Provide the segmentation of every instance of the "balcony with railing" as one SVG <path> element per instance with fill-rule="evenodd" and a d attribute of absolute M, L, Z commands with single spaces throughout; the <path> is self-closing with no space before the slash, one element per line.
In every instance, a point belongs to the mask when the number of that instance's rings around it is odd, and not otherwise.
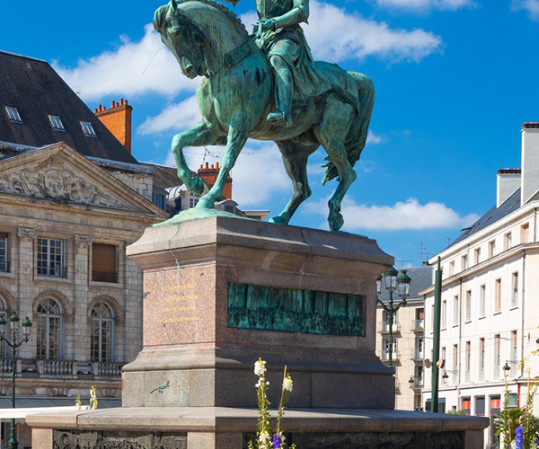
<path fill-rule="evenodd" d="M 392 355 L 392 361 L 394 362 L 399 360 L 399 352 L 397 351 L 393 351 L 391 355 Z M 382 354 L 382 361 L 386 362 L 389 361 L 389 353 L 388 351 L 384 351 Z"/>
<path fill-rule="evenodd" d="M 16 373 L 25 376 L 33 376 L 51 378 L 57 377 L 62 378 L 76 378 L 82 376 L 89 376 L 93 378 L 120 379 L 122 374 L 122 369 L 125 363 L 123 362 L 79 362 L 72 360 L 45 360 L 17 359 L 15 369 Z M 11 376 L 11 358 L 0 358 L 0 377 Z"/>
<path fill-rule="evenodd" d="M 420 389 L 423 387 L 424 383 L 423 378 L 421 377 L 411 377 L 409 381 L 410 387 L 410 388 L 415 389 Z"/>
<path fill-rule="evenodd" d="M 412 321 L 412 328 L 414 332 L 424 332 L 424 319 L 417 319 Z"/>
<path fill-rule="evenodd" d="M 125 363 L 117 362 L 93 362 L 92 365 L 92 371 L 94 375 L 98 377 L 121 377 L 122 372 L 122 368 Z"/>
<path fill-rule="evenodd" d="M 413 360 L 417 362 L 419 362 L 423 361 L 424 357 L 424 351 L 423 349 L 415 348 L 410 350 L 410 358 Z"/>
<path fill-rule="evenodd" d="M 390 331 L 390 327 L 393 327 L 392 328 L 392 333 L 396 333 L 400 331 L 400 327 L 399 322 L 395 321 L 392 326 L 388 325 L 390 324 L 384 321 L 382 321 L 378 323 L 378 326 L 379 332 L 384 333 L 389 333 Z"/>

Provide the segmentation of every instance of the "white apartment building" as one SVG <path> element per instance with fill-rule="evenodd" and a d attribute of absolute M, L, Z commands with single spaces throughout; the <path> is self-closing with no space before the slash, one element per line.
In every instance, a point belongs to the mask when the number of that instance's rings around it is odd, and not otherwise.
<path fill-rule="evenodd" d="M 510 405 L 516 407 L 525 405 L 528 374 L 533 378 L 539 375 L 539 357 L 530 354 L 538 348 L 539 330 L 539 238 L 538 232 L 539 188 L 539 123 L 525 123 L 522 127 L 522 169 L 502 169 L 497 172 L 497 204 L 446 249 L 429 261 L 433 264 L 441 257 L 442 274 L 440 356 L 444 365 L 440 372 L 439 400 L 441 411 L 464 411 L 469 414 L 494 417 L 503 405 L 505 373 L 511 391 Z M 426 365 L 431 365 L 432 359 L 434 300 L 434 287 L 425 290 L 425 337 Z M 485 432 L 485 443 L 488 448 L 500 447 L 491 425 Z M 431 369 L 426 369 L 424 397 L 431 398 Z"/>

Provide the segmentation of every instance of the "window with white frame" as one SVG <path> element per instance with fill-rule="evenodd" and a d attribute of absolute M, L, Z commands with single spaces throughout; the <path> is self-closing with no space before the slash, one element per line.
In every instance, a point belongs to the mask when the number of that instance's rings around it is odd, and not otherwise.
<path fill-rule="evenodd" d="M 470 321 L 471 320 L 472 312 L 472 294 L 471 290 L 470 290 L 466 292 L 465 312 L 465 317 L 466 321 Z"/>
<path fill-rule="evenodd" d="M 458 295 L 455 295 L 453 299 L 453 325 L 458 325 L 459 323 L 459 312 L 460 314 L 459 307 L 459 299 Z"/>
<path fill-rule="evenodd" d="M 475 249 L 474 254 L 474 258 L 475 258 L 474 262 L 476 265 L 480 263 L 481 259 L 481 248 L 479 247 Z"/>
<path fill-rule="evenodd" d="M 109 362 L 113 361 L 114 335 L 114 314 L 112 308 L 104 302 L 98 302 L 91 310 L 92 325 L 91 344 L 91 360 L 94 362 Z"/>
<path fill-rule="evenodd" d="M 415 359 L 423 359 L 424 357 L 424 338 L 421 336 L 417 337 L 416 338 L 416 344 Z"/>
<path fill-rule="evenodd" d="M 453 361 L 452 374 L 453 380 L 452 378 L 453 383 L 456 383 L 458 379 L 458 362 L 459 358 L 458 345 L 454 343 L 453 348 Z"/>
<path fill-rule="evenodd" d="M 449 274 L 450 276 L 454 275 L 455 267 L 455 262 L 453 261 L 452 260 L 449 264 Z"/>
<path fill-rule="evenodd" d="M 479 380 L 484 380 L 485 360 L 485 339 L 481 338 L 479 342 Z"/>
<path fill-rule="evenodd" d="M 512 273 L 512 289 L 511 302 L 511 306 L 514 307 L 518 305 L 518 272 L 514 272 L 516 273 Z"/>
<path fill-rule="evenodd" d="M 494 336 L 494 379 L 499 379 L 500 377 L 501 359 L 501 339 L 499 334 Z"/>
<path fill-rule="evenodd" d="M 60 277 L 66 277 L 65 260 L 65 253 L 64 242 L 61 240 L 42 238 L 37 239 L 37 275 Z"/>
<path fill-rule="evenodd" d="M 511 356 L 512 372 L 512 376 L 516 376 L 516 371 L 518 363 L 518 347 L 517 332 L 518 331 L 515 330 L 511 331 Z"/>
<path fill-rule="evenodd" d="M 442 301 L 441 314 L 441 328 L 444 329 L 446 328 L 447 318 L 447 301 L 445 300 Z"/>
<path fill-rule="evenodd" d="M 471 359 L 471 342 L 467 341 L 465 345 L 465 378 L 466 382 L 470 382 Z"/>
<path fill-rule="evenodd" d="M 462 257 L 461 255 L 461 268 L 462 270 L 466 270 L 468 267 L 468 257 L 467 255 L 463 255 Z"/>
<path fill-rule="evenodd" d="M 95 138 L 97 137 L 93 127 L 91 123 L 90 122 L 82 121 L 80 122 L 84 135 Z"/>
<path fill-rule="evenodd" d="M 494 257 L 496 254 L 496 242 L 497 241 L 493 240 L 488 243 L 489 253 L 489 257 Z"/>
<path fill-rule="evenodd" d="M 520 235 L 521 233 L 521 239 L 520 243 L 522 244 L 529 243 L 529 223 L 526 223 L 521 226 L 521 230 Z"/>
<path fill-rule="evenodd" d="M 2 232 L 0 232 L 0 272 L 9 272 L 8 253 L 8 233 Z"/>
<path fill-rule="evenodd" d="M 389 343 L 389 339 L 385 338 L 383 341 L 383 360 L 389 360 L 390 349 L 391 350 L 392 360 L 396 360 L 397 358 L 397 340 L 393 339 L 391 345 Z"/>
<path fill-rule="evenodd" d="M 6 113 L 11 121 L 15 123 L 22 123 L 22 119 L 16 107 L 6 106 L 5 107 Z"/>
<path fill-rule="evenodd" d="M 53 298 L 49 297 L 41 300 L 37 308 L 38 317 L 37 328 L 37 338 L 36 357 L 40 360 L 62 360 L 63 332 L 63 319 L 62 308 L 59 302 Z"/>
<path fill-rule="evenodd" d="M 486 311 L 486 285 L 482 285 L 480 286 L 479 303 L 479 315 L 484 318 Z"/>
<path fill-rule="evenodd" d="M 498 314 L 501 310 L 501 279 L 496 279 L 495 282 L 494 289 L 495 287 L 494 296 L 494 312 Z"/>
<path fill-rule="evenodd" d="M 64 125 L 63 124 L 59 116 L 51 115 L 49 115 L 49 120 L 53 129 L 57 131 L 65 131 Z"/>
<path fill-rule="evenodd" d="M 504 235 L 504 249 L 507 250 L 511 248 L 512 246 L 512 234 L 513 233 L 509 232 Z"/>

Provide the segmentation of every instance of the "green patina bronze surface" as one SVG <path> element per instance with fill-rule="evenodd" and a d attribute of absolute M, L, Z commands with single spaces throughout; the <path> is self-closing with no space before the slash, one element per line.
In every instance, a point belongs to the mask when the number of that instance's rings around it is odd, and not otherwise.
<path fill-rule="evenodd" d="M 270 220 L 276 223 L 287 224 L 296 210 L 311 194 L 307 176 L 307 158 L 321 146 L 327 151 L 327 164 L 323 182 L 337 178 L 337 188 L 328 203 L 329 209 L 328 221 L 331 230 L 339 230 L 345 222 L 340 211 L 344 195 L 357 176 L 353 168 L 364 148 L 374 103 L 374 88 L 370 79 L 363 74 L 344 71 L 334 64 L 313 61 L 300 25 L 309 15 L 308 0 L 258 0 L 256 4 L 259 17 L 254 34 L 249 34 L 239 19 L 223 5 L 212 0 L 173 0 L 157 9 L 154 16 L 154 26 L 177 60 L 183 73 L 189 78 L 204 77 L 196 93 L 203 121 L 174 137 L 171 144 L 179 175 L 188 190 L 200 195 L 204 192 L 203 181 L 187 165 L 182 149 L 191 146 L 224 145 L 225 149 L 215 183 L 196 205 L 197 209 L 210 209 L 221 199 L 226 180 L 248 138 L 275 141 L 282 155 L 284 167 L 292 182 L 292 196 L 281 213 Z"/>
<path fill-rule="evenodd" d="M 362 296 L 307 290 L 277 288 L 247 284 L 228 283 L 228 327 L 235 328 L 252 329 L 350 336 L 365 336 L 364 309 L 364 300 Z"/>

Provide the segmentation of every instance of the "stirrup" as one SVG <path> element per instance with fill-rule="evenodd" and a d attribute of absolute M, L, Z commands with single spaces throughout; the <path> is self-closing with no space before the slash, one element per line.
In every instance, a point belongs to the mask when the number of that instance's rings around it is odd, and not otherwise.
<path fill-rule="evenodd" d="M 277 110 L 273 112 L 269 114 L 268 113 L 267 119 L 272 125 L 276 126 L 291 127 L 292 125 L 292 121 L 284 112 Z"/>

